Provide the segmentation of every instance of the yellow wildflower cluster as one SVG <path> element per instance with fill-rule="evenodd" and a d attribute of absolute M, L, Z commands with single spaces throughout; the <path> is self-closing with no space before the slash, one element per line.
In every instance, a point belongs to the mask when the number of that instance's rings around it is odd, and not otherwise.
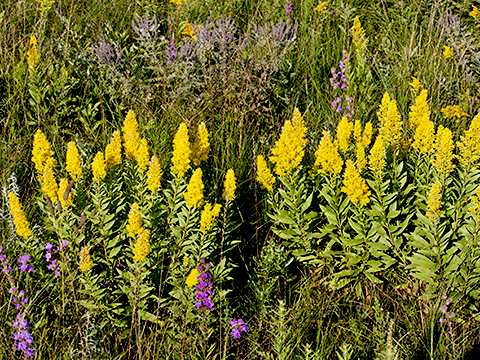
<path fill-rule="evenodd" d="M 55 4 L 55 0 L 36 0 L 37 3 L 39 3 L 41 12 L 46 12 Z"/>
<path fill-rule="evenodd" d="M 159 188 L 161 184 L 162 170 L 158 159 L 157 156 L 153 155 L 150 160 L 149 169 L 147 173 L 147 188 L 152 192 L 153 192 Z"/>
<path fill-rule="evenodd" d="M 71 141 L 67 144 L 66 163 L 66 170 L 69 174 L 71 178 L 75 180 L 82 175 L 82 171 L 80 155 L 77 147 L 75 142 Z"/>
<path fill-rule="evenodd" d="M 386 152 L 384 144 L 382 139 L 378 138 L 375 142 L 372 148 L 370 153 L 369 160 L 370 167 L 377 175 L 381 174 L 382 171 L 386 163 L 385 158 Z"/>
<path fill-rule="evenodd" d="M 276 141 L 275 146 L 272 150 L 273 156 L 270 157 L 270 161 L 276 164 L 274 171 L 280 176 L 283 176 L 285 173 L 295 169 L 300 165 L 304 155 L 304 148 L 308 141 L 306 138 L 306 128 L 301 113 L 296 107 L 294 111 L 294 116 L 292 121 L 287 120 L 284 125 L 279 140 Z"/>
<path fill-rule="evenodd" d="M 452 49 L 445 45 L 444 46 L 444 50 L 443 55 L 445 59 L 448 59 L 453 57 L 454 55 L 454 53 Z"/>
<path fill-rule="evenodd" d="M 435 137 L 435 131 L 433 122 L 431 120 L 427 120 L 420 123 L 415 132 L 413 146 L 415 148 L 422 154 L 427 154 L 433 149 Z"/>
<path fill-rule="evenodd" d="M 185 23 L 184 26 L 184 30 L 183 28 L 182 34 L 187 36 L 194 40 L 195 41 L 197 41 L 197 34 L 201 27 L 201 24 L 197 25 L 190 23 Z"/>
<path fill-rule="evenodd" d="M 348 150 L 352 133 L 353 127 L 353 123 L 350 123 L 346 117 L 343 117 L 337 127 L 337 142 L 338 148 L 340 152 L 344 153 Z"/>
<path fill-rule="evenodd" d="M 122 162 L 122 140 L 121 136 L 120 131 L 116 130 L 112 135 L 110 142 L 105 149 L 105 156 L 106 170 L 109 171 L 113 169 L 114 167 Z"/>
<path fill-rule="evenodd" d="M 476 18 L 479 13 L 480 15 L 480 10 L 475 6 L 473 6 L 473 8 L 471 12 L 470 11 L 469 16 L 471 16 L 475 18 Z"/>
<path fill-rule="evenodd" d="M 233 169 L 229 169 L 227 172 L 224 183 L 224 186 L 223 197 L 227 202 L 234 199 L 235 198 L 236 182 L 235 174 Z"/>
<path fill-rule="evenodd" d="M 149 163 L 149 153 L 147 141 L 146 139 L 141 139 L 139 143 L 139 145 L 136 152 L 135 153 L 135 158 L 138 164 L 138 169 L 142 172 L 146 170 Z"/>
<path fill-rule="evenodd" d="M 468 113 L 463 112 L 462 108 L 458 105 L 450 105 L 446 107 L 441 109 L 441 111 L 447 119 L 448 118 L 452 118 L 456 117 L 458 119 L 457 120 L 464 116 L 468 116 Z"/>
<path fill-rule="evenodd" d="M 367 164 L 367 160 L 365 152 L 365 147 L 360 144 L 362 143 L 357 143 L 356 154 L 356 165 L 359 172 L 362 172 L 364 168 L 365 168 Z"/>
<path fill-rule="evenodd" d="M 92 168 L 93 178 L 95 182 L 99 182 L 106 177 L 106 166 L 104 156 L 102 152 L 97 152 L 92 162 Z"/>
<path fill-rule="evenodd" d="M 139 145 L 139 138 L 140 136 L 138 128 L 138 124 L 134 110 L 129 110 L 127 114 L 122 128 L 123 138 L 123 143 L 126 157 L 131 160 L 134 159 Z"/>
<path fill-rule="evenodd" d="M 314 167 L 318 168 L 317 172 L 327 174 L 330 176 L 335 176 L 341 173 L 343 166 L 343 160 L 338 151 L 337 145 L 333 143 L 329 133 L 324 130 L 322 139 L 320 141 L 319 146 L 315 153 L 315 159 Z"/>
<path fill-rule="evenodd" d="M 89 249 L 85 246 L 81 248 L 80 255 L 79 254 L 80 259 L 79 264 L 79 269 L 83 272 L 90 270 L 92 268 L 93 264 L 89 251 Z"/>
<path fill-rule="evenodd" d="M 326 1 L 324 1 L 318 5 L 314 10 L 315 10 L 320 14 L 326 13 L 327 11 L 327 4 L 328 2 Z"/>
<path fill-rule="evenodd" d="M 352 160 L 347 160 L 346 166 L 346 170 L 344 174 L 342 192 L 346 193 L 351 202 L 355 204 L 360 204 L 360 206 L 366 205 L 369 201 L 369 196 L 371 193 L 364 179 L 361 177 Z"/>
<path fill-rule="evenodd" d="M 38 64 L 40 59 L 38 53 L 37 44 L 37 40 L 34 34 L 30 39 L 30 47 L 28 51 L 27 52 L 27 59 L 29 70 L 30 77 L 31 76 L 33 76 L 35 69 L 36 65 Z"/>
<path fill-rule="evenodd" d="M 62 178 L 58 185 L 58 191 L 57 196 L 58 194 L 58 200 L 59 200 L 62 207 L 64 209 L 68 208 L 69 206 L 73 204 L 72 195 L 70 190 L 68 194 L 67 200 L 64 199 L 64 196 L 69 184 L 68 179 L 64 178 Z"/>
<path fill-rule="evenodd" d="M 34 139 L 32 153 L 32 160 L 38 173 L 42 175 L 47 162 L 54 167 L 56 164 L 56 162 L 53 158 L 54 153 L 52 149 L 51 151 L 51 146 L 46 137 L 41 130 L 37 130 L 34 136 Z"/>
<path fill-rule="evenodd" d="M 367 122 L 362 132 L 361 122 L 358 120 L 356 120 L 354 126 L 354 136 L 356 140 L 357 144 L 356 152 L 357 166 L 358 171 L 360 172 L 364 169 L 367 164 L 367 161 L 365 151 L 365 147 L 370 144 L 372 135 L 373 129 L 371 122 Z"/>
<path fill-rule="evenodd" d="M 192 149 L 192 161 L 195 166 L 198 166 L 203 161 L 207 160 L 209 151 L 210 150 L 209 135 L 204 122 L 199 124 L 196 134 Z"/>
<path fill-rule="evenodd" d="M 480 222 L 480 186 L 478 186 L 476 190 L 475 195 L 471 197 L 472 206 L 469 209 L 469 210 L 473 215 L 477 223 Z"/>
<path fill-rule="evenodd" d="M 411 81 L 410 85 L 413 89 L 415 93 L 419 93 L 418 92 L 423 86 L 419 80 L 415 77 L 412 77 L 412 83 Z"/>
<path fill-rule="evenodd" d="M 170 0 L 170 2 L 176 4 L 177 6 L 181 4 L 183 2 L 187 0 Z"/>
<path fill-rule="evenodd" d="M 188 130 L 185 123 L 183 121 L 179 127 L 173 141 L 173 147 L 172 164 L 171 171 L 179 177 L 183 177 L 186 171 L 190 168 L 191 154 L 191 147 L 189 139 Z"/>
<path fill-rule="evenodd" d="M 414 105 L 411 106 L 409 116 L 410 125 L 415 129 L 422 123 L 426 121 L 429 121 L 430 117 L 430 112 L 427 99 L 428 93 L 427 89 L 422 89 L 419 95 L 416 97 Z"/>
<path fill-rule="evenodd" d="M 362 26 L 358 17 L 357 15 L 354 19 L 354 23 L 352 28 L 351 30 L 353 38 L 353 42 L 354 42 L 356 48 L 356 52 L 359 54 L 363 54 L 366 48 L 367 44 L 367 40 L 365 31 Z"/>
<path fill-rule="evenodd" d="M 16 232 L 20 237 L 26 238 L 32 234 L 31 230 L 29 228 L 29 223 L 23 210 L 20 202 L 16 195 L 12 192 L 8 192 L 8 199 L 10 210 L 16 228 Z"/>
<path fill-rule="evenodd" d="M 203 195 L 204 185 L 202 181 L 202 172 L 201 168 L 197 168 L 194 172 L 187 186 L 187 189 L 184 195 L 185 200 L 188 207 L 196 207 L 200 206 L 203 202 Z"/>
<path fill-rule="evenodd" d="M 200 273 L 197 268 L 193 268 L 187 277 L 185 282 L 188 287 L 192 287 L 198 284 L 198 280 L 197 278 L 200 274 Z"/>
<path fill-rule="evenodd" d="M 395 100 L 391 100 L 390 96 L 387 91 L 383 96 L 380 108 L 377 113 L 380 123 L 379 135 L 384 141 L 393 145 L 397 144 L 402 137 L 402 124 L 401 120 Z"/>
<path fill-rule="evenodd" d="M 143 232 L 142 221 L 140 211 L 139 204 L 135 202 L 132 205 L 128 215 L 128 224 L 126 225 L 126 229 L 129 233 L 129 236 L 133 238 L 136 236 L 134 235 L 140 234 Z"/>
<path fill-rule="evenodd" d="M 218 217 L 220 213 L 221 208 L 221 204 L 215 204 L 213 207 L 211 203 L 206 203 L 203 210 L 202 210 L 200 222 L 200 229 L 205 235 L 210 228 L 214 219 Z"/>
<path fill-rule="evenodd" d="M 442 204 L 441 200 L 442 196 L 442 190 L 440 182 L 436 181 L 433 185 L 429 193 L 427 201 L 427 207 L 428 211 L 427 215 L 430 220 L 434 221 L 443 214 L 440 210 Z"/>
<path fill-rule="evenodd" d="M 149 242 L 150 236 L 150 230 L 146 229 L 138 236 L 138 238 L 133 248 L 134 257 L 133 258 L 135 262 L 142 261 L 144 261 L 149 253 L 150 253 L 150 246 Z"/>
<path fill-rule="evenodd" d="M 459 155 L 458 157 L 461 164 L 468 169 L 472 165 L 476 163 L 480 157 L 480 113 L 478 113 L 473 119 L 469 129 L 465 131 L 464 135 L 460 137 L 460 141 L 457 143 L 459 150 Z"/>
<path fill-rule="evenodd" d="M 454 143 L 452 137 L 452 133 L 449 128 L 445 128 L 441 125 L 439 125 L 435 139 L 434 149 L 435 155 L 432 159 L 432 163 L 437 169 L 440 173 L 444 174 L 448 174 L 452 170 L 453 166 L 452 161 L 455 156 L 453 153 L 454 147 Z"/>
<path fill-rule="evenodd" d="M 48 163 L 47 164 L 44 169 L 43 173 L 42 182 L 42 189 L 43 193 L 49 197 L 53 204 L 58 200 L 57 194 L 58 192 L 58 186 L 53 173 L 53 166 Z"/>
<path fill-rule="evenodd" d="M 262 187 L 269 191 L 273 191 L 273 185 L 275 184 L 276 180 L 268 166 L 265 159 L 262 155 L 258 155 L 257 158 L 257 179 L 261 186 Z"/>

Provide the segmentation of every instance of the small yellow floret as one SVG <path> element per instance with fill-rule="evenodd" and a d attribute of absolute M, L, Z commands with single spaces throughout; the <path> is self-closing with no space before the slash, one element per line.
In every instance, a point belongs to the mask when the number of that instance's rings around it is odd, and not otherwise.
<path fill-rule="evenodd" d="M 34 34 L 30 39 L 30 48 L 27 52 L 27 59 L 30 77 L 34 75 L 36 65 L 38 64 L 40 59 L 38 53 L 37 44 L 37 40 Z"/>
<path fill-rule="evenodd" d="M 443 54 L 445 59 L 453 58 L 454 54 L 453 50 L 448 47 L 449 46 L 444 45 L 444 50 Z"/>
<path fill-rule="evenodd" d="M 106 177 L 106 166 L 104 156 L 102 152 L 97 152 L 92 162 L 92 168 L 93 178 L 95 182 L 99 182 Z"/>
<path fill-rule="evenodd" d="M 128 215 L 128 222 L 126 226 L 126 230 L 129 232 L 129 236 L 133 238 L 137 235 L 143 232 L 142 221 L 140 211 L 139 204 L 135 202 L 132 205 Z"/>
<path fill-rule="evenodd" d="M 460 139 L 457 143 L 459 150 L 459 159 L 461 164 L 466 168 L 470 168 L 470 166 L 476 163 L 480 157 L 480 113 L 478 113 L 473 119 L 469 128 Z"/>
<path fill-rule="evenodd" d="M 58 198 L 57 196 L 58 190 L 58 186 L 53 173 L 53 167 L 47 164 L 45 167 L 43 174 L 42 181 L 42 189 L 43 193 L 49 197 L 53 204 L 55 204 Z"/>
<path fill-rule="evenodd" d="M 464 116 L 468 116 L 468 114 L 464 112 L 460 106 L 461 105 L 450 105 L 446 107 L 441 109 L 441 111 L 447 119 L 448 118 L 452 118 L 456 117 L 458 119 L 457 120 Z"/>
<path fill-rule="evenodd" d="M 157 156 L 153 155 L 150 160 L 149 169 L 147 173 L 147 186 L 150 191 L 153 192 L 158 189 L 161 185 L 162 170 L 158 159 Z"/>
<path fill-rule="evenodd" d="M 369 201 L 369 195 L 371 194 L 365 180 L 361 177 L 352 160 L 347 160 L 346 169 L 343 180 L 343 186 L 341 190 L 342 192 L 346 193 L 351 202 L 355 204 L 360 204 L 360 206 L 366 205 Z"/>
<path fill-rule="evenodd" d="M 470 11 L 469 16 L 471 16 L 475 18 L 476 18 L 477 15 L 480 14 L 480 10 L 475 6 L 473 6 L 473 8 L 471 12 Z"/>
<path fill-rule="evenodd" d="M 352 131 L 354 126 L 354 124 L 348 121 L 347 117 L 342 117 L 342 118 L 337 128 L 337 141 L 338 148 L 341 153 L 345 153 L 348 149 L 350 144 L 350 140 L 352 135 Z"/>
<path fill-rule="evenodd" d="M 150 238 L 150 230 L 146 229 L 138 236 L 138 237 L 137 241 L 134 246 L 133 250 L 134 256 L 133 258 L 135 262 L 142 261 L 144 261 L 150 252 L 149 240 Z"/>
<path fill-rule="evenodd" d="M 355 45 L 357 53 L 361 54 L 365 51 L 367 44 L 367 40 L 365 31 L 362 26 L 358 17 L 357 15 L 354 19 L 354 23 L 352 28 L 351 30 L 353 38 L 353 41 Z"/>
<path fill-rule="evenodd" d="M 379 111 L 377 113 L 380 123 L 379 135 L 384 141 L 389 143 L 393 145 L 397 144 L 403 136 L 402 133 L 402 124 L 399 112 L 395 100 L 391 100 L 390 96 L 387 91 L 386 93 L 384 93 Z"/>
<path fill-rule="evenodd" d="M 435 155 L 432 159 L 432 164 L 437 168 L 440 173 L 444 174 L 448 174 L 452 170 L 453 166 L 452 160 L 456 156 L 453 154 L 454 146 L 451 130 L 440 125 L 439 125 L 435 139 L 434 149 L 435 151 Z"/>
<path fill-rule="evenodd" d="M 185 123 L 182 122 L 179 127 L 173 141 L 173 151 L 171 171 L 179 177 L 183 177 L 185 173 L 190 167 L 190 163 L 192 155 L 190 141 L 189 142 L 188 130 Z"/>
<path fill-rule="evenodd" d="M 235 174 L 233 169 L 229 169 L 227 172 L 224 183 L 224 186 L 223 197 L 227 202 L 234 199 L 235 198 L 236 182 Z"/>
<path fill-rule="evenodd" d="M 313 10 L 315 10 L 320 14 L 326 13 L 327 11 L 327 3 L 329 2 L 325 1 L 321 3 Z"/>
<path fill-rule="evenodd" d="M 377 175 L 381 174 L 382 171 L 386 163 L 385 158 L 386 153 L 382 138 L 378 138 L 375 142 L 371 150 L 369 158 L 369 163 L 370 167 Z"/>
<path fill-rule="evenodd" d="M 419 80 L 415 77 L 412 77 L 412 82 L 410 84 L 416 94 L 423 86 Z"/>
<path fill-rule="evenodd" d="M 210 228 L 214 219 L 218 217 L 220 213 L 221 208 L 221 204 L 215 204 L 212 208 L 212 204 L 208 203 L 206 203 L 202 211 L 200 225 L 201 223 L 200 230 L 205 234 L 206 234 Z"/>
<path fill-rule="evenodd" d="M 420 93 L 415 100 L 415 104 L 411 106 L 409 116 L 410 125 L 415 129 L 422 123 L 430 120 L 430 110 L 428 104 L 427 95 L 428 97 L 428 92 L 426 89 L 422 89 Z"/>

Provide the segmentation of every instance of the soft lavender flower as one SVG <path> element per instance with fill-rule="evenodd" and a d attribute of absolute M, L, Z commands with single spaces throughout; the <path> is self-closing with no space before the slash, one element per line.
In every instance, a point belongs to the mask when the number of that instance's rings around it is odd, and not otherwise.
<path fill-rule="evenodd" d="M 11 293 L 16 293 L 17 292 L 17 288 L 13 287 L 11 288 L 10 288 L 8 292 Z"/>
<path fill-rule="evenodd" d="M 230 321 L 230 325 L 232 328 L 231 332 L 232 338 L 236 340 L 237 339 L 241 337 L 242 332 L 246 332 L 248 331 L 248 327 L 245 323 L 243 319 L 234 319 Z"/>
<path fill-rule="evenodd" d="M 49 250 L 54 251 L 55 251 L 52 243 L 48 242 L 47 242 L 44 247 L 44 250 L 51 251 Z"/>
<path fill-rule="evenodd" d="M 6 255 L 2 254 L 0 256 L 0 261 L 2 261 L 6 260 Z"/>
<path fill-rule="evenodd" d="M 68 241 L 64 240 L 63 240 L 60 245 L 60 251 L 61 251 L 67 247 L 68 245 Z"/>

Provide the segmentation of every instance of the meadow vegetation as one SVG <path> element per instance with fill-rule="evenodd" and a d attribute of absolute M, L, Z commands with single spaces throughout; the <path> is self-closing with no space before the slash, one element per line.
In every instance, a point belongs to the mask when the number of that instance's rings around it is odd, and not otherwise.
<path fill-rule="evenodd" d="M 474 359 L 480 355 L 480 40 L 480 11 L 471 0 L 368 1 L 364 0 L 300 1 L 137 0 L 133 1 L 5 0 L 0 5 L 0 295 L 0 359 L 378 359 Z"/>

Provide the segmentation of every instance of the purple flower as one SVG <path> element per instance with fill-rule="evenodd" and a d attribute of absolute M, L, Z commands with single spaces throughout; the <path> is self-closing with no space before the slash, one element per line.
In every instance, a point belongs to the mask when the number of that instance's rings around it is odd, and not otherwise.
<path fill-rule="evenodd" d="M 241 337 L 242 332 L 246 332 L 248 331 L 248 327 L 245 323 L 243 319 L 234 319 L 230 321 L 230 326 L 232 327 L 231 334 L 233 339 L 235 340 Z"/>
<path fill-rule="evenodd" d="M 16 293 L 17 292 L 17 288 L 13 287 L 11 288 L 10 288 L 8 292 L 11 293 Z"/>
<path fill-rule="evenodd" d="M 64 240 L 63 240 L 60 245 L 61 249 L 65 249 L 68 245 L 68 241 Z"/>
<path fill-rule="evenodd" d="M 447 313 L 448 310 L 447 305 L 443 304 L 440 308 L 439 310 L 443 313 Z"/>
<path fill-rule="evenodd" d="M 293 11 L 293 2 L 291 0 L 287 0 L 286 2 L 285 9 L 285 13 L 286 15 L 290 15 Z"/>
<path fill-rule="evenodd" d="M 48 242 L 47 242 L 44 247 L 44 250 L 51 251 L 49 250 L 54 251 L 54 248 L 52 243 Z"/>
<path fill-rule="evenodd" d="M 0 261 L 2 261 L 6 260 L 6 255 L 2 254 L 0 256 Z"/>
<path fill-rule="evenodd" d="M 51 257 L 52 257 L 52 253 L 51 252 L 47 252 L 45 255 L 46 260 L 49 261 L 50 261 Z"/>
<path fill-rule="evenodd" d="M 25 254 L 21 256 L 20 257 L 18 261 L 19 263 L 26 264 L 31 258 L 31 256 L 27 254 Z"/>

